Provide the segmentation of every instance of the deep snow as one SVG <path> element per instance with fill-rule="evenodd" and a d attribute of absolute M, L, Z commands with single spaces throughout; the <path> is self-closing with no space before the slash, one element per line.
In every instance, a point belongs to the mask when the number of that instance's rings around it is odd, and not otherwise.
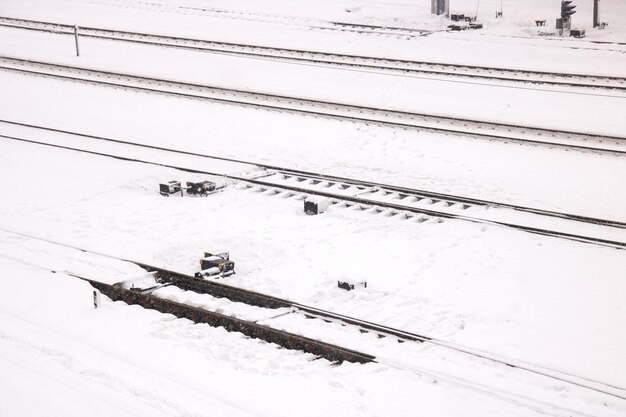
<path fill-rule="evenodd" d="M 30 188 L 20 187 L 3 207 L 1 228 L 38 236 L 126 258 L 135 259 L 190 273 L 194 272 L 202 250 L 227 248 L 237 263 L 237 274 L 227 280 L 232 284 L 259 290 L 387 325 L 426 334 L 474 348 L 623 386 L 624 371 L 617 362 L 625 342 L 614 330 L 623 326 L 622 295 L 624 258 L 620 251 L 455 221 L 415 223 L 333 207 L 321 217 L 304 216 L 301 201 L 234 189 L 205 198 L 162 198 L 155 187 L 158 181 L 185 176 L 180 172 L 58 150 L 43 150 L 35 145 L 2 143 L 3 177 L 12 183 L 34 184 L 45 174 L 48 183 L 34 199 Z M 19 237 L 2 232 L 1 253 L 25 262 L 114 282 L 138 273 L 134 267 Z M 368 291 L 345 292 L 336 288 L 336 279 L 343 277 L 368 278 Z M 464 399 L 450 409 L 431 399 L 428 415 L 463 415 L 470 406 Z M 90 291 L 84 289 L 81 296 L 66 297 L 68 310 L 78 303 L 89 309 Z M 584 391 L 575 408 L 582 411 L 593 405 L 597 397 Z M 8 306 L 18 305 L 24 297 L 5 290 Z M 27 273 L 23 288 L 39 288 L 37 294 L 48 291 L 37 281 L 30 283 Z M 25 154 L 35 168 L 26 172 L 18 170 Z M 130 338 L 124 349 L 151 344 Z M 91 315 L 75 319 L 85 326 L 93 325 Z M 62 333 L 75 326 L 60 318 Z M 540 378 L 531 384 L 548 387 L 553 383 Z M 457 375 L 468 366 L 463 359 L 453 373 Z M 443 359 L 444 370 L 460 359 Z M 414 410 L 403 396 L 404 414 Z M 609 401 L 608 416 L 620 405 Z M 370 404 L 362 412 L 370 412 L 381 404 Z M 176 342 L 181 348 L 189 344 L 184 337 Z M 109 326 L 115 327 L 116 317 L 111 315 Z M 124 320 L 133 320 L 131 310 Z M 66 164 L 54 163 L 61 157 Z M 271 409 L 282 413 L 286 408 Z"/>
<path fill-rule="evenodd" d="M 0 140 L 0 174 L 5 188 L 0 204 L 0 318 L 0 415 L 429 415 L 624 415 L 626 401 L 426 346 L 376 345 L 383 364 L 331 366 L 327 361 L 151 311 L 103 300 L 102 309 L 91 308 L 91 287 L 64 274 L 69 271 L 114 283 L 139 271 L 129 264 L 16 235 L 8 230 L 192 273 L 203 250 L 229 250 L 238 270 L 227 282 L 379 323 L 424 334 L 516 361 L 523 361 L 626 388 L 624 281 L 626 259 L 622 251 L 452 220 L 418 223 L 334 206 L 322 216 L 304 216 L 301 200 L 236 188 L 203 199 L 159 197 L 156 184 L 172 179 L 191 180 L 203 177 L 177 171 L 4 140 Z M 621 220 L 626 207 L 624 158 L 491 142 L 281 114 L 56 81 L 4 72 L 0 72 L 0 118 L 328 173 Z M 289 1 L 111 0 L 86 1 L 26 0 L 18 2 L 0 1 L 0 15 L 271 45 L 439 61 L 625 76 L 625 3 L 602 0 L 608 30 L 590 30 L 589 4 L 580 4 L 574 25 L 587 25 L 588 38 L 558 40 L 537 36 L 534 18 L 547 18 L 549 32 L 557 1 L 504 1 L 505 20 L 492 16 L 500 1 L 480 1 L 479 17 L 487 24 L 484 31 L 456 33 L 437 32 L 418 38 L 329 30 L 331 20 L 439 30 L 449 22 L 429 15 L 429 2 Z M 423 106 L 415 95 L 429 93 L 433 106 L 463 115 L 499 112 L 494 118 L 573 125 L 625 136 L 622 99 L 532 91 L 505 94 L 501 88 L 469 86 L 451 92 L 450 84 L 369 74 L 348 75 L 321 68 L 298 69 L 265 61 L 241 67 L 242 59 L 82 41 L 84 56 L 74 58 L 71 38 L 0 29 L 0 54 L 168 76 L 183 80 L 207 80 L 244 88 L 318 95 L 393 106 Z M 0 133 L 68 141 L 78 140 L 0 124 Z M 347 293 L 336 288 L 337 278 L 367 278 L 368 288 Z M 179 160 L 223 173 L 235 169 L 227 162 Z M 301 327 L 290 315 L 273 323 L 295 331 Z M 455 0 L 454 11 L 472 12 L 476 2 Z M 205 304 L 227 309 L 234 307 L 214 300 Z M 481 93 L 494 99 L 491 104 L 481 102 Z"/>

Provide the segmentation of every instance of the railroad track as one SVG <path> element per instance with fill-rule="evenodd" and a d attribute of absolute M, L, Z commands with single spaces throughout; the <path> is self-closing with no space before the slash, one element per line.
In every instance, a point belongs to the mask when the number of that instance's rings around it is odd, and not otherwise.
<path fill-rule="evenodd" d="M 594 385 L 598 381 L 570 378 L 564 375 L 551 374 L 548 370 L 519 363 L 513 360 L 503 360 L 487 353 L 480 353 L 464 347 L 435 338 L 355 318 L 269 295 L 217 282 L 191 276 L 145 264 L 131 261 L 153 275 L 156 282 L 166 286 L 171 285 L 183 290 L 201 294 L 208 294 L 216 298 L 225 298 L 233 302 L 264 308 L 280 310 L 279 314 L 270 314 L 267 321 L 290 314 L 299 314 L 308 319 L 319 320 L 329 323 L 338 324 L 343 327 L 350 327 L 355 328 L 361 333 L 370 333 L 379 338 L 390 338 L 400 343 L 411 342 L 426 343 L 437 347 L 482 359 L 559 381 L 568 383 L 621 398 L 626 400 L 626 393 L 611 392 L 608 388 L 616 388 L 606 384 L 605 389 L 600 388 L 603 384 Z M 372 361 L 377 361 L 376 356 L 371 354 Z"/>
<path fill-rule="evenodd" d="M 451 383 L 484 395 L 493 396 L 522 406 L 545 411 L 552 415 L 588 415 L 571 409 L 571 399 L 563 398 L 561 392 L 567 392 L 574 398 L 587 390 L 605 396 L 604 407 L 609 403 L 619 408 L 624 406 L 617 401 L 626 400 L 626 390 L 613 385 L 510 359 L 504 360 L 488 353 L 475 351 L 459 345 L 316 308 L 273 296 L 179 273 L 153 266 L 45 239 L 1 229 L 3 232 L 73 250 L 72 265 L 86 254 L 99 256 L 135 264 L 147 273 L 111 284 L 66 271 L 55 270 L 10 256 L 13 260 L 72 276 L 86 281 L 114 301 L 119 301 L 217 327 L 221 327 L 289 349 L 301 350 L 334 362 L 378 363 L 433 378 L 433 382 Z M 550 386 L 558 386 L 557 396 L 547 402 L 541 388 L 537 389 L 534 383 L 524 379 L 529 374 L 550 380 Z M 525 385 L 524 395 L 517 394 L 520 382 Z M 86 265 L 93 266 L 94 258 L 90 257 Z M 445 372 L 455 364 L 455 373 Z M 427 350 L 419 347 L 426 344 L 430 346 Z M 429 362 L 430 368 L 422 365 L 424 361 Z M 358 346 L 357 350 L 344 344 Z"/>
<path fill-rule="evenodd" d="M 276 112 L 282 112 L 347 121 L 362 124 L 372 124 L 387 127 L 440 133 L 485 140 L 510 142 L 528 145 L 561 148 L 580 151 L 619 155 L 626 154 L 626 138 L 568 131 L 554 130 L 431 115 L 301 98 L 254 92 L 119 73 L 0 56 L 0 70 L 11 71 L 31 76 L 47 77 L 70 82 L 76 82 L 112 88 L 119 88 L 153 94 L 161 94 L 189 99 L 202 100 L 228 105 L 234 105 Z"/>
<path fill-rule="evenodd" d="M 340 346 L 282 330 L 258 323 L 240 319 L 213 311 L 196 307 L 138 291 L 126 289 L 120 286 L 112 285 L 76 275 L 72 275 L 88 282 L 102 293 L 115 301 L 122 301 L 131 305 L 138 305 L 145 308 L 156 310 L 162 313 L 168 313 L 180 318 L 185 318 L 197 323 L 204 323 L 216 327 L 222 327 L 228 331 L 235 331 L 250 337 L 266 341 L 291 350 L 298 350 L 339 363 L 346 361 L 350 362 L 363 363 L 373 362 L 375 357 L 371 355 Z"/>
<path fill-rule="evenodd" d="M 312 51 L 213 41 L 92 27 L 80 27 L 80 37 L 109 40 L 186 49 L 211 53 L 227 54 L 257 59 L 273 60 L 310 65 L 324 65 L 342 68 L 410 75 L 437 77 L 444 80 L 454 77 L 460 81 L 475 81 L 524 84 L 626 92 L 626 77 L 617 77 L 498 68 L 387 58 Z M 64 35 L 73 35 L 73 26 L 49 22 L 0 17 L 0 26 L 45 32 Z"/>
<path fill-rule="evenodd" d="M 452 219 L 504 227 L 526 232 L 620 249 L 626 248 L 626 222 L 578 215 L 433 192 L 316 173 L 242 160 L 154 146 L 21 123 L 0 120 L 0 124 L 29 129 L 31 138 L 4 134 L 0 134 L 0 138 L 88 153 L 135 162 L 153 164 L 208 175 L 225 177 L 240 184 L 244 188 L 261 191 L 272 190 L 292 196 L 316 195 L 325 197 L 337 207 L 349 207 L 412 221 L 421 222 L 432 220 Z M 242 167 L 243 173 L 235 174 L 208 171 L 203 168 L 209 159 L 231 162 Z M 59 133 L 62 137 L 41 138 Z"/>
<path fill-rule="evenodd" d="M 199 7 L 179 5 L 160 4 L 153 2 L 138 2 L 143 10 L 147 8 L 160 12 L 199 15 L 238 21 L 244 21 L 293 27 L 300 29 L 309 30 L 347 32 L 396 38 L 401 39 L 411 39 L 415 37 L 427 35 L 434 31 L 428 30 L 412 28 L 364 24 L 358 24 L 342 21 L 329 21 L 319 19 L 267 13 L 234 10 L 211 7 Z M 98 1 L 92 3 L 116 6 L 116 3 Z M 125 2 L 121 7 L 126 9 L 130 6 Z"/>

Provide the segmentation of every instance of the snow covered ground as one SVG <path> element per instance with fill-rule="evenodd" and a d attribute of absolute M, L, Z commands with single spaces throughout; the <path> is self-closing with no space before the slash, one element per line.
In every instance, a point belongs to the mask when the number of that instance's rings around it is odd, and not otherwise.
<path fill-rule="evenodd" d="M 457 79 L 434 79 L 430 76 L 404 76 L 362 70 L 329 68 L 271 61 L 204 53 L 195 51 L 89 39 L 82 41 L 83 56 L 78 61 L 71 48 L 72 37 L 13 29 L 0 29 L 0 36 L 9 37 L 14 41 L 0 48 L 1 55 L 83 67 L 191 83 L 256 92 L 366 106 L 370 107 L 462 118 L 466 119 L 616 136 L 621 137 L 623 130 L 622 120 L 614 115 L 626 113 L 626 97 L 623 92 L 585 91 L 542 86 L 500 84 L 487 86 L 483 80 L 461 82 Z M 481 106 L 467 106 L 480 100 Z M 46 43 L 45 50 L 39 46 Z M 110 59 L 116 56 L 124 59 Z M 178 65 L 167 65 L 174 62 Z"/>
<path fill-rule="evenodd" d="M 11 93 L 12 100 L 0 102 L 0 118 L 13 121 L 26 122 L 91 134 L 190 151 L 239 158 L 253 162 L 264 163 L 468 196 L 619 220 L 626 207 L 626 189 L 622 187 L 599 187 L 597 182 L 614 181 L 626 177 L 626 165 L 620 157 L 500 143 L 433 133 L 408 131 L 214 104 L 73 84 L 62 84 L 63 88 L 58 90 L 56 81 L 9 73 L 4 73 L 0 80 L 3 90 Z M 2 124 L 0 132 L 24 134 L 23 130 Z M 555 155 L 564 156 L 554 164 Z M 99 102 L 96 108 L 88 103 Z"/>
<path fill-rule="evenodd" d="M 65 415 L 70 416 L 188 416 L 221 415 L 225 416 L 356 415 L 395 415 L 464 416 L 468 410 L 483 415 L 535 416 L 542 413 L 533 406 L 523 407 L 520 400 L 505 400 L 413 372 L 376 364 L 364 365 L 344 364 L 338 367 L 298 352 L 278 349 L 274 346 L 246 338 L 241 335 L 146 310 L 117 303 L 108 303 L 100 310 L 93 310 L 90 304 L 91 287 L 71 278 L 0 258 L 0 266 L 20 276 L 27 285 L 16 286 L 7 280 L 1 280 L 0 329 L 0 383 L 2 387 L 1 416 Z"/>
<path fill-rule="evenodd" d="M 6 188 L 0 203 L 0 416 L 63 415 L 481 415 L 624 415 L 626 400 L 566 385 L 532 374 L 523 376 L 485 361 L 471 362 L 428 347 L 375 348 L 394 356 L 382 364 L 332 366 L 325 360 L 163 314 L 104 300 L 102 309 L 91 308 L 91 288 L 65 272 L 116 282 L 137 272 L 136 266 L 17 235 L 11 231 L 192 274 L 203 250 L 229 250 L 238 267 L 229 283 L 397 328 L 428 335 L 480 351 L 609 384 L 624 397 L 626 366 L 624 251 L 454 220 L 419 223 L 334 206 L 322 216 L 304 216 L 301 200 L 232 187 L 207 198 L 161 198 L 156 191 L 159 181 L 204 179 L 194 174 L 0 139 L 0 175 Z M 517 145 L 334 121 L 65 82 L 0 71 L 0 118 L 247 160 L 625 221 L 626 195 L 622 184 L 626 169 L 623 157 Z M 314 1 L 107 0 L 103 1 L 0 0 L 0 16 L 6 16 L 306 49 L 508 67 L 626 76 L 626 5 L 620 1 L 601 0 L 608 30 L 590 30 L 590 1 L 580 5 L 573 21 L 589 30 L 585 40 L 538 37 L 534 19 L 555 20 L 558 1 L 504 1 L 505 19 L 494 19 L 500 1 L 480 1 L 479 17 L 487 24 L 483 32 L 441 33 L 449 21 L 429 15 L 430 2 Z M 248 89 L 447 114 L 609 133 L 626 138 L 624 95 L 586 95 L 471 85 L 451 88 L 451 83 L 312 68 L 109 42 L 82 40 L 83 56 L 75 58 L 70 38 L 0 28 L 0 54 Z M 412 38 L 334 30 L 329 22 L 352 22 L 435 30 L 428 36 Z M 0 133 L 30 138 L 70 139 L 0 123 Z M 336 288 L 337 279 L 368 279 L 368 288 L 347 293 Z M 191 162 L 208 171 L 231 172 L 235 167 L 225 162 Z M 453 11 L 472 12 L 477 2 L 454 0 Z M 409 367 L 393 363 L 405 352 L 414 355 Z M 279 325 L 297 331 L 288 316 Z"/>
<path fill-rule="evenodd" d="M 236 259 L 238 274 L 228 279 L 231 284 L 263 291 L 372 321 L 425 334 L 593 379 L 623 385 L 624 368 L 615 364 L 626 341 L 614 330 L 623 326 L 623 283 L 620 272 L 625 267 L 622 252 L 499 229 L 453 222 L 418 224 L 337 208 L 318 218 L 303 215 L 300 201 L 235 189 L 203 199 L 160 197 L 155 190 L 158 180 L 181 177 L 181 173 L 57 150 L 42 151 L 35 145 L 2 143 L 2 175 L 9 183 L 36 184 L 45 176 L 47 185 L 34 197 L 30 186 L 20 187 L 3 207 L 2 228 L 192 273 L 201 250 L 213 248 L 229 248 Z M 0 252 L 20 261 L 115 282 L 136 273 L 136 268 L 91 257 L 7 233 L 1 233 Z M 68 315 L 75 314 L 80 325 L 100 329 L 98 324 L 75 308 L 89 309 L 90 291 L 84 287 L 79 295 L 64 298 Z M 335 288 L 337 278 L 368 278 L 368 290 L 346 293 Z M 6 278 L 3 305 L 9 312 L 27 296 L 14 295 L 15 282 Z M 18 268 L 22 288 L 48 293 L 47 286 Z M 462 415 L 468 404 L 441 408 L 434 399 L 429 415 Z M 154 342 L 140 342 L 133 336 L 115 339 L 114 349 L 131 349 Z M 245 358 L 259 344 L 253 341 L 251 347 L 228 354 Z M 61 276 L 48 278 L 64 288 L 76 285 Z M 102 311 L 112 328 L 117 320 L 106 304 Z M 35 169 L 19 170 L 26 154 Z M 407 398 L 400 397 L 408 413 L 416 411 Z M 334 406 L 333 395 L 314 390 Z M 180 335 L 179 348 L 189 347 L 186 337 Z M 134 309 L 122 319 L 134 324 Z M 75 326 L 67 324 L 57 330 L 62 334 Z M 34 313 L 45 307 L 21 307 Z M 609 416 L 615 411 L 614 402 L 607 410 Z M 52 318 L 67 321 L 53 313 Z"/>

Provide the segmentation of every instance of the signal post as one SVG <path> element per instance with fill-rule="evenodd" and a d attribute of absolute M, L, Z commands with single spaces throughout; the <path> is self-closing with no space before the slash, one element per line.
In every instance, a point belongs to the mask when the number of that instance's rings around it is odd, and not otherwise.
<path fill-rule="evenodd" d="M 570 0 L 562 0 L 561 5 L 561 17 L 557 20 L 556 24 L 556 28 L 559 29 L 559 35 L 563 36 L 565 31 L 565 35 L 568 36 L 571 28 L 571 15 L 577 12 L 574 10 L 576 6 L 570 4 L 574 1 Z"/>

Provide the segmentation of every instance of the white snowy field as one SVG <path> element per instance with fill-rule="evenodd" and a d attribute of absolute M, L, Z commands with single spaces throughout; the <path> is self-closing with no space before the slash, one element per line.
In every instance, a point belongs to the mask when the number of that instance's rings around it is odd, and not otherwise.
<path fill-rule="evenodd" d="M 423 345 L 374 346 L 383 363 L 338 366 L 237 334 L 104 299 L 102 309 L 91 308 L 91 288 L 67 272 L 114 283 L 138 272 L 137 266 L 23 236 L 28 235 L 193 274 L 204 250 L 229 250 L 238 270 L 228 283 L 443 340 L 519 363 L 524 363 L 626 396 L 625 251 L 453 220 L 416 222 L 334 206 L 322 216 L 305 216 L 301 200 L 233 187 L 206 198 L 161 198 L 156 190 L 159 181 L 206 179 L 175 170 L 0 139 L 0 175 L 6 188 L 0 200 L 0 416 L 81 415 L 244 415 L 447 416 L 492 415 L 620 416 L 626 414 L 626 400 Z M 0 70 L 0 118 L 182 150 L 623 221 L 626 208 L 624 157 L 486 141 L 449 135 L 357 124 L 61 81 Z M 553 31 L 559 0 L 503 1 L 504 19 L 494 19 L 500 0 L 453 0 L 452 12 L 478 13 L 485 30 L 445 33 L 449 19 L 429 15 L 430 1 L 230 0 L 0 0 L 0 16 L 264 45 L 398 58 L 626 77 L 626 2 L 602 0 L 602 20 L 610 22 L 607 30 L 591 30 L 590 1 L 579 0 L 573 26 L 587 28 L 587 38 L 578 40 L 538 36 L 538 31 Z M 480 85 L 319 68 L 81 38 L 82 57 L 75 57 L 71 37 L 0 28 L 0 55 L 259 91 L 547 127 L 563 127 L 626 137 L 624 94 Z M 433 30 L 428 36 L 413 37 L 336 30 L 335 21 Z M 0 122 L 0 134 L 72 144 L 82 140 Z M 215 172 L 233 172 L 234 164 L 181 157 L 178 164 Z M 368 289 L 346 292 L 335 286 L 339 278 L 368 279 Z M 300 326 L 288 315 L 276 323 L 295 332 Z M 545 29 L 533 25 L 540 18 L 548 20 Z"/>

